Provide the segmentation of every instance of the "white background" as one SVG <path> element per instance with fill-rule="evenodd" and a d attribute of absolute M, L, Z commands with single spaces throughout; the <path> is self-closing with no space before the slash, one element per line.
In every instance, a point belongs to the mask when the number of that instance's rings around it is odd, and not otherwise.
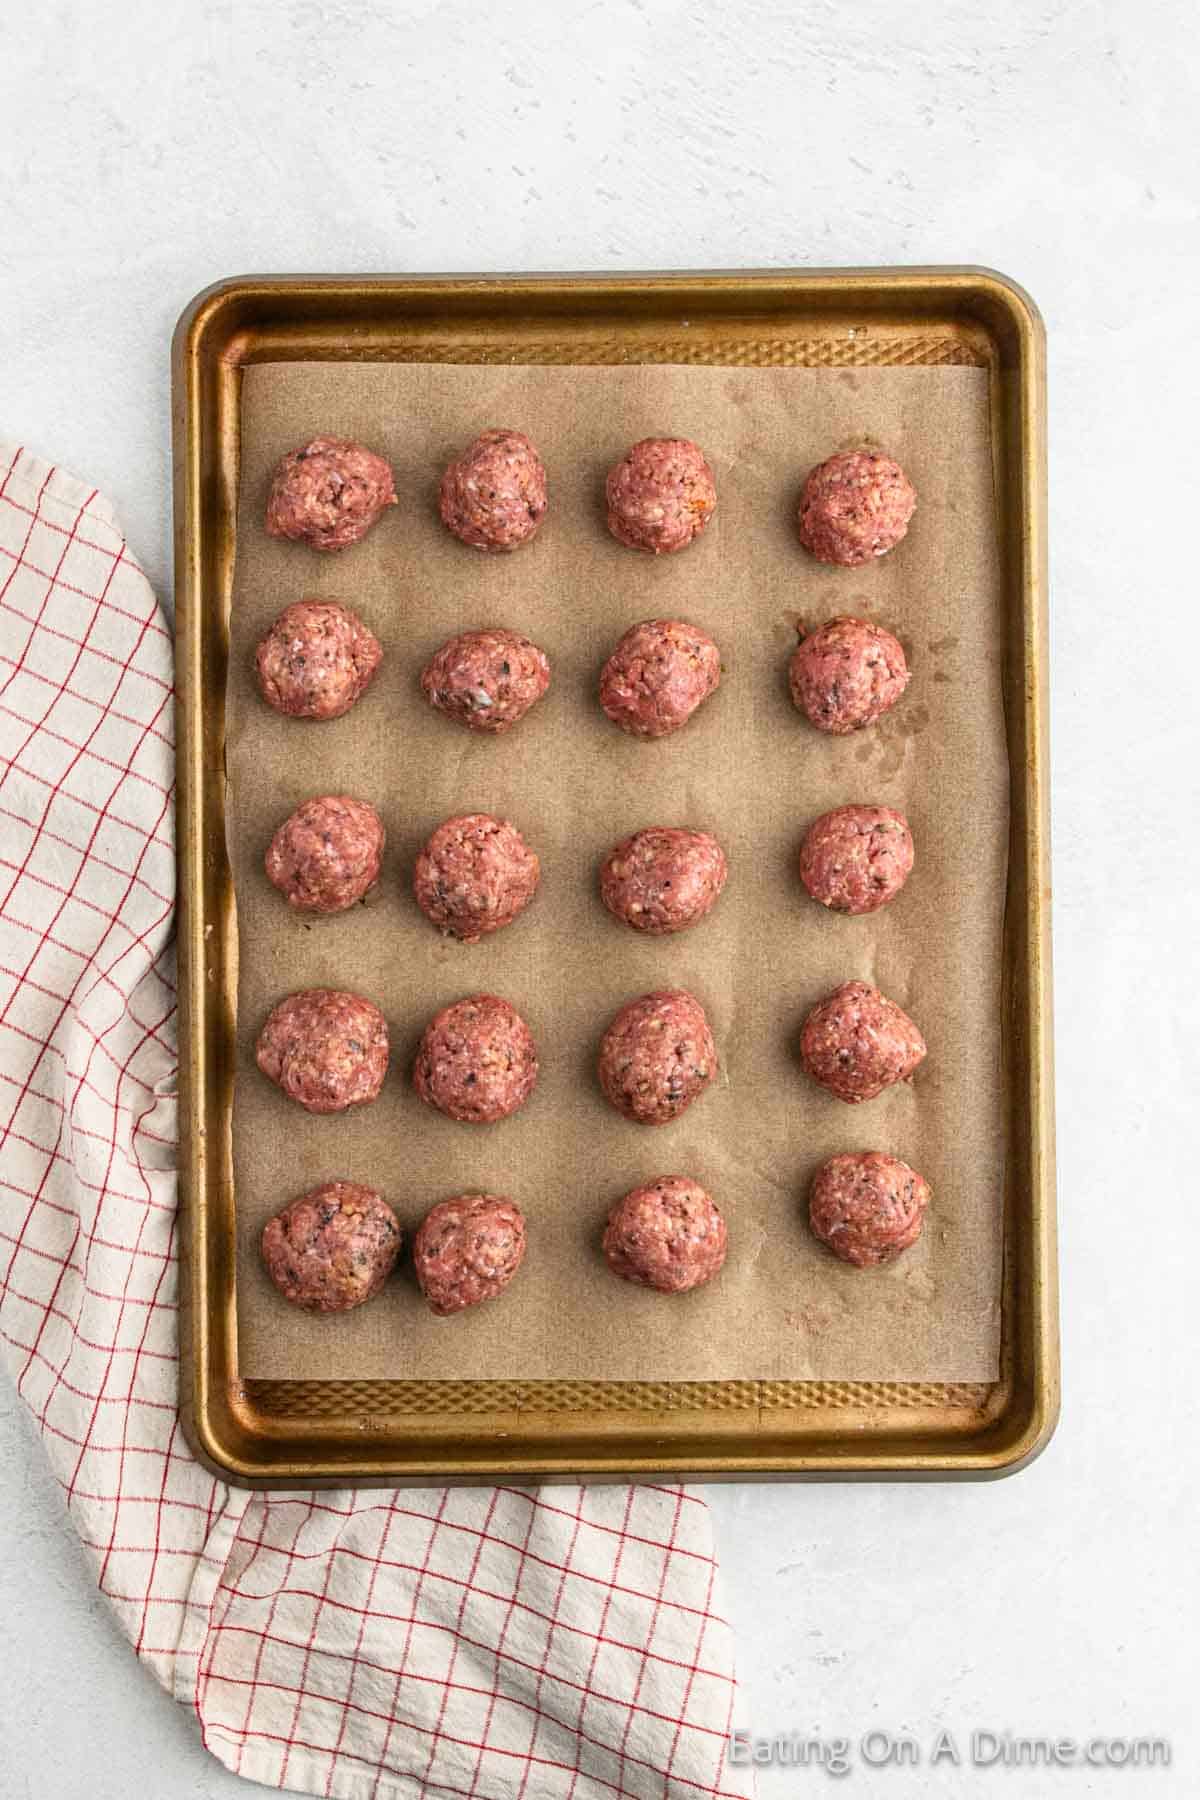
<path fill-rule="evenodd" d="M 87 1 L 4 9 L 0 55 L 0 432 L 87 475 L 116 502 L 135 552 L 169 596 L 168 338 L 183 303 L 217 276 L 250 271 L 619 269 L 980 261 L 1021 279 L 1046 314 L 1051 352 L 1053 741 L 1065 1416 L 1042 1461 L 1013 1480 L 989 1486 L 743 1486 L 713 1491 L 729 1606 L 741 1625 L 742 1723 L 759 1731 L 911 1731 L 926 1745 L 940 1724 L 1065 1735 L 1166 1733 L 1175 1745 L 1172 1773 L 855 1772 L 839 1786 L 857 1796 L 1197 1793 L 1200 1732 L 1195 1713 L 1195 1139 L 1200 846 L 1197 615 L 1200 33 L 1190 0 L 799 4 L 794 0 L 409 0 L 405 3 Z M 137 1668 L 97 1599 L 18 1403 L 0 1393 L 0 1791 L 6 1800 L 233 1797 L 250 1791 L 204 1755 L 184 1714 Z M 766 1800 L 822 1789 L 828 1777 L 787 1773 L 764 1781 Z"/>

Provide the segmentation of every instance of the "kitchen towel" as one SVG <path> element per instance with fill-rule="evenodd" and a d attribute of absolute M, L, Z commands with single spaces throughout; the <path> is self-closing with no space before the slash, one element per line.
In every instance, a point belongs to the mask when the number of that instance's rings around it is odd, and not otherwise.
<path fill-rule="evenodd" d="M 192 1458 L 176 1413 L 177 1311 L 172 670 L 170 631 L 107 503 L 93 488 L 16 448 L 0 446 L 0 1342 L 9 1371 L 36 1420 L 74 1525 L 135 1652 L 197 1720 L 206 1746 L 230 1769 L 265 1784 L 348 1800 L 446 1795 L 481 1800 L 628 1800 L 748 1796 L 748 1774 L 726 1761 L 735 1690 L 731 1630 L 715 1608 L 716 1569 L 709 1512 L 701 1496 L 672 1485 L 249 1494 L 214 1479 Z"/>

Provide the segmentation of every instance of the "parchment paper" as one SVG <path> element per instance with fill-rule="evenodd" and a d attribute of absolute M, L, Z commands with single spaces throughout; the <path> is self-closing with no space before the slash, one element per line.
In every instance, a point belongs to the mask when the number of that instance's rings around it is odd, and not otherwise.
<path fill-rule="evenodd" d="M 990 1380 L 997 1374 L 1003 1141 L 999 1055 L 999 977 L 1008 787 L 1000 692 L 1000 597 L 985 372 L 967 368 L 861 370 L 291 364 L 251 366 L 243 378 L 242 484 L 228 701 L 229 820 L 240 938 L 238 1065 L 234 1119 L 241 1369 L 256 1377 Z M 343 1317 L 313 1318 L 284 1304 L 261 1271 L 256 1244 L 265 1218 L 307 1187 L 335 1175 L 379 1185 L 410 1231 L 433 1201 L 468 1188 L 509 1193 L 527 1212 L 531 1245 L 521 1274 L 503 1301 L 442 1322 L 427 1313 L 406 1267 L 371 1305 Z M 310 984 L 356 988 L 382 1005 L 392 1027 L 392 1069 L 379 1102 L 340 1117 L 310 1118 L 256 1072 L 253 1041 L 271 1005 Z M 541 1052 L 542 1080 L 523 1112 L 487 1129 L 448 1121 L 418 1101 L 408 1079 L 421 1028 L 441 1005 L 481 989 L 507 996 L 528 1019 Z M 597 1041 L 616 1007 L 639 992 L 674 985 L 694 990 L 709 1011 L 721 1057 L 721 1078 L 677 1123 L 653 1130 L 625 1122 L 606 1104 L 593 1077 Z M 542 892 L 516 924 L 474 947 L 442 940 L 410 899 L 417 848 L 444 817 L 478 809 L 513 818 L 543 858 Z M 359 610 L 386 647 L 376 685 L 345 719 L 316 725 L 279 718 L 256 697 L 252 648 L 278 608 L 305 595 L 341 598 Z M 393 462 L 400 502 L 361 545 L 331 557 L 267 539 L 261 524 L 269 472 L 282 453 L 323 429 L 363 439 Z M 686 1298 L 659 1297 L 613 1278 L 597 1251 L 607 1208 L 633 1184 L 679 1170 L 709 1187 L 730 1222 L 731 1254 L 719 1280 Z M 306 796 L 344 790 L 371 800 L 385 817 L 389 844 L 379 899 L 330 921 L 294 917 L 261 871 L 274 827 Z M 825 454 L 865 442 L 884 444 L 908 469 L 921 496 L 914 524 L 898 552 L 858 572 L 822 567 L 798 548 L 793 521 L 800 479 Z M 836 613 L 864 614 L 897 630 L 915 673 L 902 703 L 878 728 L 837 740 L 812 730 L 789 702 L 784 674 L 799 618 L 811 626 Z M 927 1175 L 934 1195 L 921 1243 L 888 1270 L 860 1273 L 836 1263 L 806 1229 L 806 1188 L 826 1155 L 866 1147 L 897 1153 Z M 624 628 L 654 616 L 681 616 L 708 629 L 723 649 L 723 685 L 682 733 L 656 744 L 634 741 L 607 722 L 594 699 L 598 670 Z M 800 1023 L 815 1000 L 850 977 L 869 978 L 914 1015 L 931 1047 L 915 1082 L 852 1109 L 808 1082 L 795 1060 Z M 608 917 L 595 891 L 598 862 L 617 838 L 651 822 L 711 829 L 725 845 L 732 872 L 718 908 L 698 929 L 646 941 Z M 436 482 L 447 458 L 490 423 L 529 431 L 550 470 L 550 514 L 533 546 L 497 559 L 458 545 L 435 517 Z M 631 441 L 648 434 L 692 436 L 716 470 L 720 508 L 705 537 L 683 554 L 654 560 L 618 547 L 603 526 L 603 473 Z M 429 655 L 452 632 L 495 622 L 526 632 L 550 655 L 552 690 L 511 735 L 475 738 L 426 707 L 416 681 Z M 914 828 L 917 867 L 901 897 L 873 918 L 831 916 L 805 896 L 794 869 L 802 832 L 826 808 L 855 800 L 903 807 Z"/>

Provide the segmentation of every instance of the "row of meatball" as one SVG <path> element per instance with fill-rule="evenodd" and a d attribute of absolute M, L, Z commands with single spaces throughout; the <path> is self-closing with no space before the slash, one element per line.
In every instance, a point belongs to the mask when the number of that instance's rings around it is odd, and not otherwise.
<path fill-rule="evenodd" d="M 339 1113 L 376 1100 L 388 1071 L 390 1048 L 387 1021 L 374 1002 L 347 990 L 304 989 L 283 999 L 267 1017 L 256 1044 L 257 1067 L 287 1096 L 315 1115 Z M 460 1123 L 492 1124 L 515 1113 L 527 1102 L 538 1080 L 539 1058 L 529 1026 L 509 1002 L 493 994 L 476 994 L 443 1008 L 425 1028 L 412 1069 L 413 1086 L 425 1102 Z M 702 1004 L 687 990 L 669 989 L 644 994 L 621 1006 L 602 1037 L 597 1066 L 600 1087 L 616 1110 L 633 1122 L 657 1127 L 677 1119 L 712 1083 L 719 1069 L 715 1040 Z M 799 1037 L 800 1062 L 807 1075 L 848 1105 L 873 1099 L 897 1082 L 910 1079 L 928 1052 L 922 1033 L 905 1011 L 866 981 L 845 982 L 810 1010 Z"/>
<path fill-rule="evenodd" d="M 266 1223 L 260 1247 L 266 1271 L 286 1301 L 320 1313 L 344 1312 L 365 1303 L 383 1288 L 403 1248 L 403 1233 L 395 1213 L 376 1189 L 337 1179 L 300 1196 Z M 728 1246 L 727 1222 L 710 1194 L 691 1177 L 668 1173 L 628 1192 L 609 1212 L 600 1244 L 608 1268 L 624 1280 L 666 1294 L 687 1293 L 713 1280 L 725 1263 Z M 433 1314 L 443 1318 L 497 1297 L 509 1286 L 525 1258 L 527 1231 L 522 1209 L 506 1196 L 470 1192 L 437 1203 L 422 1220 L 412 1239 L 412 1263 L 417 1282 Z M 918 1239 L 929 1198 L 928 1183 L 905 1163 L 878 1151 L 834 1155 L 820 1167 L 809 1192 L 808 1217 L 813 1234 L 841 1260 L 858 1269 L 887 1265 Z"/>
<path fill-rule="evenodd" d="M 353 440 L 322 434 L 284 456 L 274 471 L 266 506 L 266 530 L 273 537 L 298 541 L 318 551 L 340 551 L 358 542 L 397 499 L 392 469 L 383 457 Z M 798 511 L 799 541 L 817 560 L 855 568 L 889 552 L 904 538 L 916 506 L 916 492 L 898 462 L 878 450 L 863 448 L 834 455 L 810 471 L 803 484 Z M 505 427 L 482 431 L 443 471 L 438 508 L 444 525 L 464 544 L 489 553 L 510 552 L 529 542 L 540 529 L 548 508 L 547 474 L 542 459 L 528 435 Z M 635 443 L 607 473 L 605 493 L 609 531 L 625 547 L 657 555 L 682 551 L 704 532 L 716 511 L 717 489 L 711 466 L 698 444 L 686 438 L 650 437 Z"/>
<path fill-rule="evenodd" d="M 341 602 L 306 599 L 290 604 L 276 617 L 256 648 L 256 673 L 263 700 L 285 716 L 313 720 L 339 718 L 355 704 L 372 681 L 383 657 L 381 644 L 360 618 Z M 626 632 L 601 670 L 598 691 L 601 708 L 613 722 L 634 737 L 658 739 L 679 731 L 721 683 L 721 653 L 715 641 L 700 628 L 676 618 L 641 621 Z M 890 630 L 853 616 L 837 616 L 801 638 L 788 664 L 789 687 L 794 703 L 818 729 L 842 736 L 877 722 L 899 700 L 911 678 L 904 649 Z M 420 688 L 433 708 L 471 731 L 496 735 L 510 730 L 549 689 L 550 664 L 545 652 L 524 635 L 494 625 L 459 634 L 442 645 L 420 675 Z"/>
<path fill-rule="evenodd" d="M 445 934 L 470 945 L 510 924 L 534 898 L 540 883 L 541 861 L 512 821 L 483 813 L 455 816 L 436 827 L 415 860 L 412 888 L 421 911 Z M 263 860 L 268 879 L 297 911 L 326 914 L 342 913 L 365 899 L 379 882 L 386 839 L 384 824 L 371 804 L 347 795 L 322 795 L 303 802 L 276 830 Z M 723 847 L 711 833 L 685 828 L 650 825 L 616 843 L 601 863 L 598 892 L 613 917 L 647 935 L 668 935 L 693 927 L 709 914 L 725 887 L 729 868 Z M 895 809 L 859 804 L 834 809 L 814 821 L 803 838 L 798 863 L 800 879 L 810 896 L 833 911 L 859 915 L 876 911 L 899 893 L 914 865 L 914 844 L 907 818 Z"/>

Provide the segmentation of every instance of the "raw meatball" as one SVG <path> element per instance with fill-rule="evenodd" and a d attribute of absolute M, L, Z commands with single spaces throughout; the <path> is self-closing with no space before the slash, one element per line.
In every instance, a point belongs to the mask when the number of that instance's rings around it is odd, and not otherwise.
<path fill-rule="evenodd" d="M 511 551 L 534 537 L 547 510 L 547 474 L 535 446 L 525 434 L 507 429 L 488 429 L 475 438 L 459 458 L 448 465 L 441 480 L 440 515 L 447 527 L 465 544 L 490 552 Z"/>
<path fill-rule="evenodd" d="M 509 1198 L 487 1194 L 465 1194 L 435 1204 L 418 1228 L 412 1244 L 416 1278 L 433 1313 L 443 1317 L 496 1297 L 510 1284 L 524 1257 L 526 1245 L 525 1221 L 522 1212 Z"/>
<path fill-rule="evenodd" d="M 629 1120 L 648 1125 L 662 1125 L 678 1117 L 714 1079 L 718 1065 L 715 1042 L 702 1006 L 689 992 L 678 990 L 651 992 L 628 1003 L 615 1015 L 602 1040 L 598 1063 L 599 1082 L 611 1104 Z"/>
<path fill-rule="evenodd" d="M 679 620 L 650 620 L 633 626 L 621 639 L 601 672 L 599 691 L 601 707 L 612 721 L 634 736 L 661 738 L 680 729 L 704 700 L 716 689 L 720 680 L 720 650 L 706 632 Z"/>
<path fill-rule="evenodd" d="M 656 936 L 679 932 L 699 922 L 709 912 L 722 891 L 727 875 L 726 857 L 718 841 L 707 833 L 667 827 L 651 827 L 638 831 L 614 847 L 601 868 L 600 889 L 604 906 L 617 918 L 637 930 Z"/>
<path fill-rule="evenodd" d="M 683 1293 L 711 1280 L 720 1270 L 726 1257 L 727 1235 L 726 1223 L 710 1195 L 699 1184 L 684 1176 L 668 1175 L 626 1194 L 610 1213 L 603 1239 L 603 1251 L 610 1268 L 622 1278 L 664 1293 Z"/>
<path fill-rule="evenodd" d="M 363 898 L 379 879 L 385 836 L 384 825 L 372 805 L 349 796 L 333 795 L 310 799 L 297 808 L 275 833 L 265 859 L 266 876 L 296 910 L 332 914 L 350 907 Z"/>
<path fill-rule="evenodd" d="M 338 551 L 361 540 L 386 508 L 397 503 L 391 469 L 383 458 L 361 445 L 344 438 L 322 435 L 286 455 L 276 468 L 267 501 L 266 528 L 269 536 L 301 541 L 319 551 Z"/>
<path fill-rule="evenodd" d="M 888 903 L 901 890 L 914 864 L 914 844 L 906 817 L 898 810 L 870 805 L 846 805 L 824 814 L 809 828 L 801 848 L 799 863 L 800 878 L 811 897 L 833 910 L 855 915 L 871 913 Z"/>
<path fill-rule="evenodd" d="M 301 991 L 283 1000 L 268 1016 L 256 1045 L 256 1059 L 261 1072 L 312 1114 L 336 1113 L 374 1100 L 382 1087 L 388 1065 L 389 1049 L 388 1028 L 382 1012 L 370 1001 L 352 992 L 318 988 Z"/>
<path fill-rule="evenodd" d="M 436 829 L 415 861 L 414 892 L 417 903 L 434 924 L 465 943 L 472 943 L 510 923 L 534 897 L 540 877 L 539 860 L 512 823 L 484 813 L 450 818 Z"/>
<path fill-rule="evenodd" d="M 918 1239 L 931 1192 L 925 1179 L 903 1162 L 879 1151 L 836 1155 L 819 1169 L 810 1193 L 810 1220 L 813 1231 L 840 1259 L 861 1269 L 891 1262 Z"/>
<path fill-rule="evenodd" d="M 421 687 L 432 707 L 477 732 L 502 733 L 515 725 L 547 690 L 550 679 L 550 664 L 544 652 L 524 636 L 502 628 L 489 628 L 459 634 L 441 647 L 421 674 Z"/>
<path fill-rule="evenodd" d="M 903 539 L 916 506 L 916 492 L 899 464 L 879 451 L 860 450 L 835 455 L 812 470 L 804 483 L 799 510 L 800 542 L 820 561 L 848 567 L 860 566 L 887 553 Z"/>
<path fill-rule="evenodd" d="M 368 687 L 382 659 L 381 644 L 353 611 L 337 602 L 308 599 L 291 604 L 279 614 L 257 647 L 256 660 L 259 685 L 264 700 L 278 712 L 292 717 L 322 720 L 337 718 L 348 711 Z"/>
<path fill-rule="evenodd" d="M 607 477 L 606 492 L 609 531 L 627 547 L 656 554 L 677 552 L 686 548 L 706 527 L 717 505 L 714 477 L 701 449 L 688 439 L 647 438 L 633 445 L 622 460 L 613 466 Z"/>
<path fill-rule="evenodd" d="M 260 1246 L 267 1273 L 287 1301 L 317 1312 L 341 1312 L 365 1303 L 382 1287 L 397 1260 L 403 1237 L 395 1215 L 376 1190 L 354 1183 L 336 1180 L 317 1187 L 291 1203 L 265 1225 Z"/>
<path fill-rule="evenodd" d="M 789 683 L 793 702 L 818 729 L 842 736 L 876 722 L 899 700 L 910 678 L 903 647 L 888 630 L 854 617 L 837 617 L 801 639 L 789 662 Z"/>
<path fill-rule="evenodd" d="M 801 1034 L 801 1062 L 806 1072 L 838 1099 L 852 1104 L 873 1099 L 894 1083 L 908 1079 L 926 1055 L 926 1044 L 918 1028 L 903 1010 L 866 981 L 851 981 L 838 988 L 809 1013 Z"/>
<path fill-rule="evenodd" d="M 421 1098 L 456 1121 L 489 1124 L 515 1113 L 526 1102 L 538 1079 L 537 1051 L 527 1024 L 509 1003 L 493 995 L 481 994 L 450 1005 L 435 1016 L 422 1037 L 413 1071 L 413 1084 Z"/>

